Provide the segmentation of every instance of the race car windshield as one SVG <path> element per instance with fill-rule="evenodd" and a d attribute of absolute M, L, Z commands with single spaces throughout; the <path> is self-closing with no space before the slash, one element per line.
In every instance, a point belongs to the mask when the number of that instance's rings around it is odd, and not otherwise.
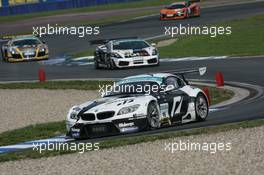
<path fill-rule="evenodd" d="M 181 4 L 176 4 L 178 5 L 172 5 L 166 8 L 169 9 L 180 9 L 185 8 L 185 5 Z"/>
<path fill-rule="evenodd" d="M 17 40 L 13 42 L 14 47 L 15 46 L 19 46 L 32 45 L 36 45 L 41 44 L 39 40 L 35 39 L 26 39 L 24 40 Z"/>
<path fill-rule="evenodd" d="M 159 84 L 155 82 L 134 82 L 132 83 L 127 83 L 121 84 L 117 86 L 115 86 L 113 90 L 109 93 L 105 95 L 105 97 L 110 96 L 120 95 L 137 94 L 154 94 L 159 92 L 160 88 Z"/>
<path fill-rule="evenodd" d="M 149 47 L 149 46 L 146 42 L 138 40 L 136 41 L 117 41 L 113 42 L 113 49 L 116 50 L 125 50 L 134 49 L 132 50 L 137 49 L 141 49 Z"/>

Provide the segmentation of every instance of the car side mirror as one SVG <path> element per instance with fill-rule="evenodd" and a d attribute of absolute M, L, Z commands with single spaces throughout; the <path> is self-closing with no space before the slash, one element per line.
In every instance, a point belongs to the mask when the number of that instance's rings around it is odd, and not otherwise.
<path fill-rule="evenodd" d="M 151 43 L 151 46 L 155 47 L 157 44 L 155 43 Z"/>
<path fill-rule="evenodd" d="M 165 92 L 167 92 L 175 89 L 175 86 L 173 85 L 169 85 L 165 88 Z"/>

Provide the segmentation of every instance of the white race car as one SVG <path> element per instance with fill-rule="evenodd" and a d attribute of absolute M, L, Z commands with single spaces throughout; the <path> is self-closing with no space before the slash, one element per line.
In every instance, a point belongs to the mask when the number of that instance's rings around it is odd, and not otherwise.
<path fill-rule="evenodd" d="M 207 119 L 209 106 L 206 94 L 200 89 L 189 85 L 183 75 L 187 73 L 199 72 L 201 76 L 206 72 L 206 68 L 200 68 L 196 70 L 194 69 L 171 73 L 163 73 L 145 74 L 126 78 L 116 82 L 112 89 L 109 91 L 104 91 L 104 95 L 101 99 L 90 101 L 80 105 L 74 106 L 70 109 L 67 118 L 66 123 L 68 135 L 69 135 L 76 139 L 97 137 L 110 135 L 114 135 L 120 133 L 128 133 L 148 129 L 157 129 L 164 125 L 170 125 L 195 121 L 203 121 Z"/>
<path fill-rule="evenodd" d="M 154 46 L 156 45 L 154 44 L 150 45 L 150 44 L 143 40 L 139 39 L 114 39 L 106 41 L 104 45 L 98 46 L 94 54 L 94 64 L 96 69 L 102 68 L 102 67 L 110 69 L 119 68 L 131 67 L 138 66 L 159 65 L 159 55 L 157 50 Z"/>

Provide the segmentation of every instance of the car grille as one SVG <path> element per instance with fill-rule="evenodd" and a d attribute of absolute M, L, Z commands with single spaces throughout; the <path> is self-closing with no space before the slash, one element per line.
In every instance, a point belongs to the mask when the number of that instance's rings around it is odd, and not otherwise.
<path fill-rule="evenodd" d="M 155 63 L 157 63 L 157 59 L 155 58 L 148 60 L 149 65 L 150 64 Z"/>
<path fill-rule="evenodd" d="M 125 61 L 120 61 L 119 64 L 119 66 L 128 66 L 129 64 L 129 62 Z"/>
<path fill-rule="evenodd" d="M 113 123 L 105 123 L 103 124 L 98 124 L 88 125 L 84 126 L 84 130 L 87 136 L 90 137 L 97 137 L 102 136 L 113 135 L 119 133 L 119 131 Z"/>
<path fill-rule="evenodd" d="M 35 57 L 36 53 L 34 51 L 34 54 L 27 55 L 24 53 L 23 52 L 23 57 Z"/>
<path fill-rule="evenodd" d="M 22 57 L 21 56 L 20 54 L 12 54 L 12 58 L 18 59 Z"/>
<path fill-rule="evenodd" d="M 141 61 L 135 61 L 132 63 L 137 64 L 143 64 L 144 63 L 143 60 Z"/>
<path fill-rule="evenodd" d="M 87 114 L 83 114 L 81 115 L 81 119 L 85 121 L 94 121 L 95 119 L 95 114 L 89 113 Z"/>
<path fill-rule="evenodd" d="M 98 120 L 102 120 L 110 118 L 114 116 L 115 112 L 113 111 L 109 111 L 107 112 L 103 112 L 97 113 L 97 118 Z"/>

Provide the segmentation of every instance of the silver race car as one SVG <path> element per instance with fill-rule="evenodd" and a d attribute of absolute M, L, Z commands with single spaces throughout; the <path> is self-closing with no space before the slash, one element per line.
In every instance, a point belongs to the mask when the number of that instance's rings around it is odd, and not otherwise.
<path fill-rule="evenodd" d="M 106 41 L 105 41 L 103 45 L 98 46 L 94 54 L 94 64 L 96 69 L 102 68 L 102 67 L 110 69 L 119 68 L 131 67 L 138 66 L 159 65 L 159 55 L 157 49 L 155 48 L 155 44 L 150 45 L 150 44 L 143 40 L 139 39 L 114 39 Z"/>
<path fill-rule="evenodd" d="M 157 129 L 165 125 L 170 125 L 195 121 L 203 121 L 207 119 L 209 106 L 207 97 L 204 92 L 200 89 L 189 85 L 188 81 L 184 78 L 184 74 L 199 72 L 201 76 L 206 72 L 206 68 L 200 68 L 198 69 L 192 69 L 178 72 L 146 74 L 135 76 L 125 78 L 115 83 L 112 88 L 103 91 L 103 98 L 86 102 L 80 105 L 73 106 L 68 113 L 66 123 L 68 134 L 69 135 L 76 139 L 97 137 L 110 135 L 114 135 L 120 133 L 125 133 L 134 132 L 147 129 Z"/>

